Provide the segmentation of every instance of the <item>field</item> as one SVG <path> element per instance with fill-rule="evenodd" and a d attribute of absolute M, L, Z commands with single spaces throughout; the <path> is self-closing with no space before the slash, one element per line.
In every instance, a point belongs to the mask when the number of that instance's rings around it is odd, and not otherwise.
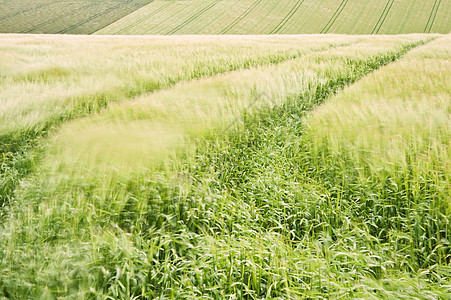
<path fill-rule="evenodd" d="M 379 0 L 373 1 L 351 0 L 250 0 L 240 1 L 236 0 L 220 1 L 216 0 L 196 1 L 167 1 L 157 0 L 98 31 L 97 34 L 296 34 L 327 33 L 350 34 L 391 34 L 414 33 L 449 33 L 451 29 L 451 5 L 450 1 L 430 0 Z"/>
<path fill-rule="evenodd" d="M 346 36 L 342 35 L 121 37 L 99 36 L 0 35 L 0 163 L 0 299 L 147 299 L 151 298 L 252 299 L 354 298 L 375 299 L 446 299 L 451 292 L 450 244 L 451 106 L 451 35 Z M 162 11 L 179 3 L 155 1 Z M 200 10 L 215 9 L 206 0 Z"/>
<path fill-rule="evenodd" d="M 372 1 L 356 0 L 193 0 L 93 0 L 59 1 L 40 0 L 36 1 L 22 0 L 10 1 L 0 0 L 0 32 L 9 33 L 55 33 L 124 35 L 156 34 L 161 35 L 196 34 L 208 35 L 213 34 L 308 34 L 317 33 L 364 34 L 450 33 L 451 29 L 451 2 L 446 0 L 376 0 Z"/>
<path fill-rule="evenodd" d="M 10 1 L 6 0 L 0 0 L 0 32 L 7 33 L 43 33 L 76 34 L 90 34 L 114 22 L 151 2 L 151 0 L 86 0 L 64 1 L 38 0 L 39 1 L 21 0 Z"/>

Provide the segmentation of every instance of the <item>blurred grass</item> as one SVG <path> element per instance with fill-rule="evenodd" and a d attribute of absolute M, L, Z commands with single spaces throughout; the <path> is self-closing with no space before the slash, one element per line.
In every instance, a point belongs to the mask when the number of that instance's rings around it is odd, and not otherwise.
<path fill-rule="evenodd" d="M 361 42 L 304 56 L 286 63 L 241 71 L 178 85 L 170 89 L 115 105 L 97 115 L 65 124 L 48 139 L 43 158 L 35 174 L 22 183 L 16 198 L 11 204 L 1 232 L 0 275 L 0 293 L 8 297 L 114 298 L 293 298 L 394 298 L 409 297 L 434 298 L 447 296 L 449 283 L 446 261 L 449 251 L 446 241 L 425 241 L 423 237 L 435 237 L 436 232 L 421 231 L 421 226 L 432 225 L 432 230 L 446 220 L 437 214 L 438 206 L 430 208 L 421 205 L 421 198 L 438 200 L 434 188 L 425 189 L 410 205 L 428 218 L 411 218 L 394 205 L 368 215 L 368 207 L 379 193 L 391 190 L 372 187 L 376 180 L 359 182 L 361 189 L 355 189 L 355 178 L 342 176 L 355 165 L 341 164 L 343 151 L 330 158 L 329 142 L 323 144 L 322 125 L 314 126 L 329 103 L 306 119 L 307 112 L 348 84 L 397 59 L 413 47 L 430 40 L 431 36 L 361 37 Z M 418 53 L 447 57 L 446 42 L 439 39 L 428 46 L 422 47 L 398 62 L 381 70 L 346 90 L 362 89 L 362 96 L 373 77 L 391 75 L 391 69 L 423 59 Z M 276 106 L 257 105 L 247 114 L 243 109 L 262 92 L 271 96 Z M 231 120 L 242 120 L 227 132 L 221 131 Z M 345 101 L 337 115 L 351 111 Z M 396 220 L 408 227 L 392 227 Z M 423 246 L 424 252 L 414 251 L 416 245 Z M 338 105 L 340 94 L 330 102 Z M 447 77 L 439 76 L 436 83 L 443 82 Z M 370 196 L 360 193 L 369 188 Z M 388 241 L 384 232 L 393 233 Z M 328 124 L 331 131 L 337 124 Z M 329 169 L 336 163 L 340 168 Z"/>
<path fill-rule="evenodd" d="M 82 37 L 32 36 L 2 35 L 0 66 L 0 102 L 3 108 L 0 117 L 0 138 L 2 142 L 2 153 L 14 148 L 14 139 L 20 139 L 25 135 L 38 136 L 50 126 L 72 117 L 82 116 L 99 110 L 105 107 L 111 102 L 118 101 L 142 94 L 169 87 L 176 83 L 244 68 L 280 62 L 297 57 L 310 51 L 322 50 L 341 43 L 341 38 L 337 36 L 309 38 L 299 37 L 276 37 L 272 38 L 256 37 L 181 37 L 169 39 L 162 37 Z M 348 41 L 355 40 L 351 36 Z"/>
<path fill-rule="evenodd" d="M 35 147 L 47 132 L 62 122 L 99 112 L 113 102 L 119 102 L 143 94 L 171 87 L 177 83 L 260 65 L 268 65 L 296 58 L 311 51 L 317 51 L 356 41 L 358 37 L 343 38 L 338 36 L 320 37 L 224 37 L 180 37 L 174 38 L 152 37 L 78 37 L 2 35 L 0 50 L 0 106 L 0 153 L 4 153 L 9 158 L 3 161 L 0 170 L 0 206 L 10 201 L 13 191 L 19 180 L 29 172 L 33 165 L 33 161 L 40 158 L 38 154 L 31 158 L 29 149 Z"/>

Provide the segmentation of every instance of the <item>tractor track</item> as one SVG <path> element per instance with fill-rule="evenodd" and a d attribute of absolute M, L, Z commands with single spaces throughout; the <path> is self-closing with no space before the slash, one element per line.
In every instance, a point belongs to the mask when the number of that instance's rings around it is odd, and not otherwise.
<path fill-rule="evenodd" d="M 298 10 L 301 6 L 305 0 L 299 0 L 293 7 L 287 15 L 281 21 L 270 33 L 271 34 L 277 34 L 282 28 L 292 17 Z"/>
<path fill-rule="evenodd" d="M 121 3 L 112 7 L 109 8 L 101 12 L 97 13 L 82 21 L 74 24 L 58 32 L 58 34 L 63 34 L 67 33 L 73 29 L 88 23 L 89 22 L 114 10 L 131 2 L 133 1 L 126 1 L 125 3 Z M 96 29 L 94 32 L 97 31 Z M 92 33 L 93 32 L 89 33 L 92 34 Z"/>
<path fill-rule="evenodd" d="M 73 11 L 69 14 L 64 15 L 64 16 L 51 19 L 39 24 L 28 30 L 23 32 L 24 33 L 30 33 L 35 30 L 42 26 L 44 26 L 51 23 L 61 19 L 68 16 L 73 15 L 77 13 L 81 10 L 87 9 L 94 6 L 98 5 L 97 1 L 88 5 L 77 10 Z"/>
<path fill-rule="evenodd" d="M 235 26 L 243 19 L 253 11 L 262 1 L 263 0 L 257 0 L 247 9 L 237 18 L 219 33 L 220 34 L 225 34 L 231 29 Z"/>
<path fill-rule="evenodd" d="M 348 2 L 348 0 L 342 0 L 342 1 L 337 9 L 330 19 L 326 24 L 324 28 L 322 29 L 320 33 L 323 34 L 328 32 L 335 22 L 336 20 L 339 16 L 346 6 Z"/>
<path fill-rule="evenodd" d="M 182 23 L 173 29 L 166 33 L 167 35 L 171 35 L 173 34 L 187 25 L 196 19 L 204 13 L 212 8 L 217 5 L 220 1 L 217 1 L 207 6 L 196 13 L 190 17 Z"/>
<path fill-rule="evenodd" d="M 43 7 L 48 6 L 53 4 L 55 3 L 44 3 L 35 7 L 26 9 L 15 13 L 13 14 L 1 17 L 0 20 L 1 21 L 14 17 L 19 15 L 24 14 L 31 11 L 39 9 Z"/>
<path fill-rule="evenodd" d="M 371 33 L 372 34 L 377 34 L 381 28 L 387 17 L 394 3 L 394 0 L 388 0 L 376 24 Z"/>
<path fill-rule="evenodd" d="M 432 27 L 435 21 L 439 8 L 441 4 L 441 0 L 435 0 L 433 7 L 429 16 L 428 21 L 425 27 L 424 32 L 425 33 L 430 33 L 432 29 Z"/>
<path fill-rule="evenodd" d="M 31 144 L 35 147 L 35 141 L 48 135 L 49 131 L 59 124 L 93 114 L 95 110 L 88 110 L 83 113 L 71 115 L 66 118 L 59 118 L 56 123 L 51 121 L 39 125 L 39 130 L 33 131 L 24 138 L 8 139 L 8 136 L 0 136 L 0 152 L 5 152 L 21 161 L 27 161 L 33 159 L 33 152 L 28 151 L 24 154 L 21 152 Z M 16 181 L 9 188 L 6 192 L 6 198 L 2 195 L 4 191 L 0 190 L 0 217 L 4 206 L 6 207 L 9 205 L 13 198 L 8 198 L 8 191 L 12 194 L 18 185 L 21 179 L 33 172 L 32 164 L 26 166 L 27 169 L 20 172 Z M 343 47 L 354 44 L 359 42 L 354 41 L 349 43 L 332 45 L 321 47 L 317 49 L 313 49 L 309 52 L 285 57 L 282 59 L 269 63 L 269 65 L 279 64 L 285 62 L 307 55 L 331 49 Z M 391 61 L 397 60 L 412 49 L 420 44 L 410 47 L 406 47 L 401 51 L 399 51 Z M 219 74 L 224 74 L 236 71 L 239 69 L 232 69 L 225 72 L 220 72 L 206 76 L 202 76 L 199 78 L 207 78 Z M 262 64 L 251 65 L 251 64 L 240 70 L 245 70 Z M 171 88 L 176 84 L 173 83 L 164 88 L 154 90 L 162 90 Z M 12 168 L 16 168 L 17 163 L 14 165 L 6 166 Z M 189 80 L 183 80 L 179 82 L 189 82 L 194 79 Z M 354 82 L 344 82 L 343 86 Z M 386 61 L 382 66 L 391 62 Z M 379 66 L 369 71 L 370 72 L 378 68 Z M 11 149 L 9 149 L 8 144 L 10 144 Z M 370 66 L 374 66 L 373 62 Z M 338 81 L 334 81 L 336 85 Z M 6 141 L 9 143 L 4 143 Z"/>
<path fill-rule="evenodd" d="M 161 7 L 145 16 L 134 23 L 133 23 L 115 33 L 118 34 L 122 34 L 126 32 L 128 30 L 132 28 L 137 25 L 141 24 L 150 18 L 164 10 L 170 6 L 173 5 L 173 2 L 170 2 L 162 6 Z M 153 0 L 152 2 L 154 2 Z"/>

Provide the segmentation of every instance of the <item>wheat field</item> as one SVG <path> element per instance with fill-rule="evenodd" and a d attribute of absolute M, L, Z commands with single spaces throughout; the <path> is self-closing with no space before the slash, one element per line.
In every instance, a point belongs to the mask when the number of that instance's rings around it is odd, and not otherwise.
<path fill-rule="evenodd" d="M 299 35 L 295 36 L 242 36 L 112 37 L 17 35 L 0 35 L 1 168 L 0 249 L 0 298 L 25 299 L 303 299 L 307 298 L 430 299 L 445 298 L 449 295 L 450 145 L 450 35 L 394 35 L 390 36 Z"/>

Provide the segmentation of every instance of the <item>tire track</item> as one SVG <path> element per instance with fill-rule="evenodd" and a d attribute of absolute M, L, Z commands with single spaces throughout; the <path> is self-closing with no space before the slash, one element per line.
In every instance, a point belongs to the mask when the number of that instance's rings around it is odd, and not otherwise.
<path fill-rule="evenodd" d="M 427 23 L 424 30 L 424 33 L 430 33 L 432 29 L 432 27 L 435 21 L 439 8 L 441 4 L 441 0 L 435 0 L 434 4 L 432 9 Z"/>
<path fill-rule="evenodd" d="M 346 6 L 348 2 L 348 0 L 342 0 L 341 4 L 339 6 L 335 12 L 320 33 L 323 34 L 328 32 Z"/>
<path fill-rule="evenodd" d="M 108 101 L 101 95 L 94 98 L 90 98 L 85 102 L 74 108 L 74 111 L 65 114 L 58 118 L 49 119 L 37 124 L 34 128 L 30 129 L 25 137 L 17 135 L 0 135 L 0 152 L 8 153 L 8 155 L 14 158 L 7 161 L 11 161 L 10 165 L 5 166 L 15 171 L 18 165 L 15 161 L 29 161 L 34 157 L 32 151 L 29 151 L 29 145 L 36 146 L 36 141 L 40 138 L 48 136 L 49 132 L 62 123 L 88 116 L 108 107 Z M 289 55 L 287 54 L 281 57 L 274 53 L 262 56 L 258 62 L 255 61 L 249 56 L 247 62 L 243 61 L 242 66 L 231 67 L 223 71 L 212 71 L 207 74 L 198 73 L 194 77 L 187 79 L 180 78 L 166 85 L 156 86 L 152 89 L 128 96 L 120 100 L 125 101 L 133 101 L 134 98 L 144 94 L 173 88 L 178 83 L 187 83 L 198 79 L 211 77 L 216 75 L 245 70 L 260 66 L 280 64 L 303 56 L 356 43 L 354 40 L 348 43 L 326 45 L 320 46 L 315 49 L 306 50 L 306 52 L 300 51 L 294 54 Z M 2 212 L 2 208 L 9 204 L 11 200 L 7 197 L 5 199 L 4 194 L 8 195 L 16 189 L 21 179 L 28 175 L 32 172 L 32 164 L 25 164 L 28 168 L 17 173 L 17 180 L 13 182 L 6 194 L 0 189 L 0 216 Z M 85 106 L 90 100 L 92 103 L 92 108 Z"/>
<path fill-rule="evenodd" d="M 51 23 L 68 16 L 70 16 L 78 13 L 79 10 L 83 10 L 98 5 L 98 3 L 92 3 L 88 5 L 77 10 L 73 10 L 72 13 L 68 14 L 65 14 L 64 16 L 51 19 L 37 25 L 33 27 L 33 28 L 23 32 L 24 33 L 30 33 L 35 30 L 42 26 L 44 26 Z"/>
<path fill-rule="evenodd" d="M 171 35 L 173 34 L 187 25 L 196 19 L 201 15 L 212 8 L 217 5 L 220 1 L 217 1 L 213 3 L 202 9 L 190 17 L 182 23 L 173 29 L 166 33 L 166 35 Z"/>
<path fill-rule="evenodd" d="M 236 19 L 220 32 L 219 34 L 224 34 L 234 27 L 235 26 L 243 19 L 253 11 L 262 1 L 263 0 L 256 0 L 251 6 Z"/>
<path fill-rule="evenodd" d="M 166 4 L 154 11 L 132 24 L 122 29 L 115 33 L 116 34 L 123 34 L 123 33 L 137 25 L 141 24 L 145 21 L 162 11 L 169 7 L 169 6 L 173 5 L 174 2 L 170 2 Z"/>
<path fill-rule="evenodd" d="M 230 67 L 224 70 L 213 70 L 205 72 L 196 72 L 193 76 L 186 79 L 182 77 L 169 81 L 165 84 L 159 85 L 152 85 L 150 88 L 135 94 L 132 90 L 128 91 L 128 96 L 124 96 L 120 101 L 129 101 L 135 98 L 143 95 L 165 90 L 171 90 L 176 84 L 183 83 L 188 83 L 199 79 L 212 77 L 247 70 L 264 66 L 278 65 L 284 63 L 306 56 L 326 51 L 359 43 L 359 41 L 346 41 L 346 42 L 322 45 L 315 48 L 302 51 L 297 51 L 291 54 L 285 53 L 286 54 L 269 53 L 257 58 L 249 57 L 245 59 L 238 65 Z M 37 125 L 35 129 L 31 130 L 25 139 L 14 136 L 10 137 L 6 135 L 0 135 L 0 152 L 21 152 L 13 150 L 18 149 L 39 137 L 45 136 L 51 128 L 62 123 L 90 115 L 98 111 L 97 109 L 104 109 L 108 107 L 109 102 L 105 100 L 104 96 L 102 94 L 87 98 L 81 94 L 80 98 L 94 102 L 92 106 L 86 108 L 86 101 L 79 104 L 81 105 L 75 108 L 73 113 L 66 114 L 60 118 L 53 119 L 45 121 Z M 100 93 L 109 93 L 108 89 Z M 76 96 L 70 98 L 76 100 Z"/>
<path fill-rule="evenodd" d="M 286 16 L 279 23 L 269 34 L 277 34 L 282 28 L 292 17 L 298 10 L 305 0 L 298 0 L 297 2 Z"/>
<path fill-rule="evenodd" d="M 376 24 L 371 33 L 372 34 L 377 34 L 381 28 L 387 17 L 394 3 L 394 0 L 388 0 Z"/>
<path fill-rule="evenodd" d="M 9 15 L 5 16 L 0 18 L 0 21 L 2 21 L 19 15 L 24 14 L 31 11 L 39 9 L 45 6 L 48 6 L 53 4 L 55 3 L 44 3 L 35 7 L 19 11 L 19 12 Z"/>
<path fill-rule="evenodd" d="M 125 3 L 121 3 L 103 11 L 93 15 L 88 18 L 84 20 L 74 24 L 58 32 L 58 34 L 64 34 L 75 28 L 83 25 L 89 22 L 114 10 L 131 2 L 132 1 L 128 1 Z"/>
<path fill-rule="evenodd" d="M 200 27 L 196 30 L 191 33 L 197 35 L 200 33 L 198 32 L 200 32 L 212 25 L 214 23 L 218 21 L 216 20 L 220 20 L 227 11 L 226 9 L 223 9 L 222 12 L 217 15 L 215 19 L 207 23 L 206 23 L 201 27 Z M 214 34 L 216 34 L 215 32 Z"/>

